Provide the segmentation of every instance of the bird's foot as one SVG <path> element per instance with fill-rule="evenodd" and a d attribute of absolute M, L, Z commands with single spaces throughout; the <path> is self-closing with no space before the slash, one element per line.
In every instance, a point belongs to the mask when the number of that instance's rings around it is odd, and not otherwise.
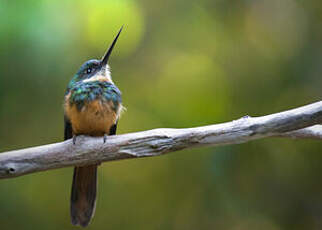
<path fill-rule="evenodd" d="M 105 143 L 107 139 L 107 134 L 104 134 L 103 139 L 103 143 Z"/>
<path fill-rule="evenodd" d="M 74 135 L 73 134 L 72 142 L 73 140 L 73 145 L 77 144 L 76 143 L 76 137 L 78 136 Z"/>

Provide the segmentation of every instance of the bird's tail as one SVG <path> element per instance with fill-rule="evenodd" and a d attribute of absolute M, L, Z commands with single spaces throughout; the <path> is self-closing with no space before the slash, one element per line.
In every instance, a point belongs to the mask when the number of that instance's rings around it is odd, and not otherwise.
<path fill-rule="evenodd" d="M 91 165 L 89 166 L 79 167 L 75 167 L 74 170 L 71 195 L 71 204 L 70 208 L 71 214 L 71 221 L 73 225 L 79 225 L 85 228 L 89 223 L 95 211 L 96 196 L 97 180 L 97 165 Z"/>

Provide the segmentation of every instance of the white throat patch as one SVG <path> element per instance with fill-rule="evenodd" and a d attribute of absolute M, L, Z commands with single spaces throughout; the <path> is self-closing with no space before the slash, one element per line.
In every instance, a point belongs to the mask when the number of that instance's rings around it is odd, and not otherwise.
<path fill-rule="evenodd" d="M 110 68 L 108 64 L 107 64 L 105 68 L 105 73 L 104 70 L 102 70 L 98 72 L 93 76 L 87 79 L 83 80 L 83 82 L 101 81 L 107 81 L 113 83 L 111 76 Z"/>

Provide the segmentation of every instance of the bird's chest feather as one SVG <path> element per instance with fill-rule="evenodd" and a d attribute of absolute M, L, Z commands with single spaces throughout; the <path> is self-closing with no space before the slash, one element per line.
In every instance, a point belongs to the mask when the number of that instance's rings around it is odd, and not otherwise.
<path fill-rule="evenodd" d="M 105 90 L 98 90 L 97 87 L 87 87 L 91 90 L 85 91 L 87 90 L 79 91 L 78 89 L 72 90 L 66 95 L 65 100 L 65 114 L 70 121 L 72 125 L 72 129 L 74 134 L 83 134 L 95 136 L 101 136 L 109 133 L 111 126 L 115 124 L 120 114 L 122 107 L 120 99 L 120 95 L 117 95 L 118 92 Z M 93 92 L 97 92 L 93 96 Z"/>
<path fill-rule="evenodd" d="M 103 102 L 99 100 L 94 100 L 96 101 L 89 102 L 84 105 L 81 110 L 78 110 L 76 105 L 67 105 L 66 112 L 67 117 L 69 118 L 72 125 L 73 133 L 76 134 L 86 134 L 94 136 L 101 136 L 105 134 L 108 134 L 110 129 L 113 124 L 115 124 L 118 117 L 118 115 L 112 108 L 111 102 Z"/>

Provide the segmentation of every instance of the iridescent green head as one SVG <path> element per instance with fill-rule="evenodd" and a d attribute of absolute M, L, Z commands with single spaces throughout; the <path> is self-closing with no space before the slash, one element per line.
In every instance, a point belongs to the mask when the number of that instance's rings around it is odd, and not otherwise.
<path fill-rule="evenodd" d="M 96 79 L 99 79 L 106 78 L 106 82 L 107 81 L 112 83 L 112 81 L 108 63 L 109 58 L 111 54 L 119 36 L 123 28 L 123 26 L 122 26 L 109 48 L 101 60 L 93 59 L 85 62 L 80 68 L 78 72 L 77 72 L 69 83 L 66 91 L 66 95 L 68 93 L 71 87 L 75 84 L 81 81 L 92 81 Z"/>

